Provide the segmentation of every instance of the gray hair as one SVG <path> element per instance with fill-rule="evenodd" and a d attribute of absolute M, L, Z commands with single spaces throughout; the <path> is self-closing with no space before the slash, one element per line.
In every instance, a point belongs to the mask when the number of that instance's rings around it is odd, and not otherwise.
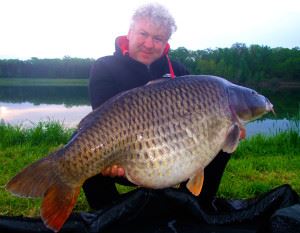
<path fill-rule="evenodd" d="M 139 7 L 135 12 L 132 17 L 131 28 L 133 27 L 135 22 L 141 19 L 147 18 L 148 19 L 153 23 L 158 26 L 162 27 L 167 31 L 168 35 L 168 39 L 170 38 L 172 34 L 176 31 L 177 27 L 175 21 L 173 17 L 167 9 L 162 5 L 157 3 L 149 3 Z"/>

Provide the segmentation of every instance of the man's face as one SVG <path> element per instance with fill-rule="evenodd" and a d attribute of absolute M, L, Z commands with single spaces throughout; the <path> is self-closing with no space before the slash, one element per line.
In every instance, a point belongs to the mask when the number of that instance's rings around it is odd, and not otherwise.
<path fill-rule="evenodd" d="M 128 34 L 129 46 L 129 56 L 134 59 L 146 65 L 149 65 L 160 57 L 162 56 L 163 52 L 168 40 L 168 34 L 163 28 L 152 23 L 147 19 L 141 19 L 135 22 L 135 24 L 130 29 Z"/>

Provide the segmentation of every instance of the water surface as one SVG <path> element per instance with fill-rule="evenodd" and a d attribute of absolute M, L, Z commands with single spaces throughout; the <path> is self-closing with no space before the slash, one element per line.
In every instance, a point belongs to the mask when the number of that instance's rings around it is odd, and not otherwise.
<path fill-rule="evenodd" d="M 76 127 L 80 120 L 92 110 L 91 106 L 87 105 L 69 106 L 62 104 L 41 104 L 35 105 L 32 103 L 27 102 L 21 103 L 10 103 L 0 102 L 0 119 L 5 122 L 14 125 L 21 125 L 25 127 L 31 127 L 42 121 L 58 121 L 63 123 L 67 127 Z"/>

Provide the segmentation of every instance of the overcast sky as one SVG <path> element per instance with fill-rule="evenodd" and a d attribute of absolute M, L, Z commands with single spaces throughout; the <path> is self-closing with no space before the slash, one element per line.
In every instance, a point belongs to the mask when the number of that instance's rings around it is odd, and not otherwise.
<path fill-rule="evenodd" d="M 101 0 L 0 0 L 0 59 L 9 58 L 29 59 L 33 57 L 44 58 L 60 58 L 67 56 L 85 58 L 96 58 L 113 53 L 115 37 L 127 34 L 130 18 L 135 8 L 143 3 L 152 1 L 136 0 L 109 0 L 105 1 Z M 171 48 L 175 49 L 182 46 L 192 50 L 229 47 L 236 42 L 244 43 L 248 46 L 252 44 L 265 45 L 272 47 L 281 47 L 292 48 L 300 45 L 300 0 L 185 0 L 181 1 L 167 0 L 158 1 L 166 6 L 174 17 L 177 23 L 178 29 L 170 40 Z"/>

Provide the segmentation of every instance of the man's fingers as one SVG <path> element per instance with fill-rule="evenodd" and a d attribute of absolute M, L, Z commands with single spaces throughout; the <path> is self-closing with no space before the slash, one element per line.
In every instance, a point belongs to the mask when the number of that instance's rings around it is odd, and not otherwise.
<path fill-rule="evenodd" d="M 125 176 L 125 171 L 122 167 L 118 167 L 118 176 Z"/>
<path fill-rule="evenodd" d="M 107 176 L 114 177 L 119 176 L 121 177 L 125 175 L 125 171 L 124 168 L 120 167 L 116 166 L 118 165 L 114 165 L 112 166 L 107 168 L 102 171 L 101 173 L 103 176 Z"/>
<path fill-rule="evenodd" d="M 109 175 L 111 172 L 111 168 L 109 167 L 105 169 L 100 173 L 104 176 L 109 176 Z"/>
<path fill-rule="evenodd" d="M 117 165 L 113 165 L 111 168 L 111 176 L 114 177 L 118 175 L 118 166 Z"/>

